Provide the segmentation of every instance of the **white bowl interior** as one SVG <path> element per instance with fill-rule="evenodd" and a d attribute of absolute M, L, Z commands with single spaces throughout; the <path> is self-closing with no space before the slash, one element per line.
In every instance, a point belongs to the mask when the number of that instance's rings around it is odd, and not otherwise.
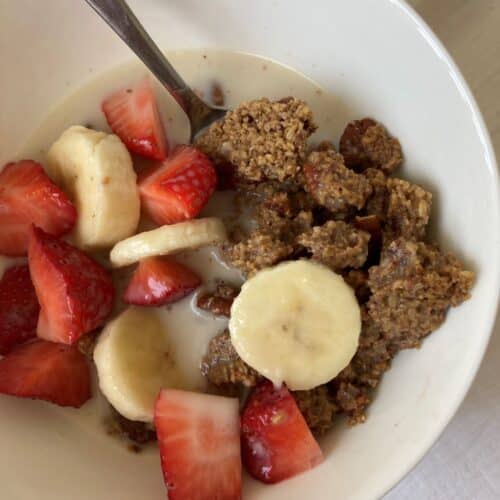
<path fill-rule="evenodd" d="M 495 161 L 485 128 L 465 84 L 439 43 L 413 13 L 398 0 L 317 0 L 307 5 L 302 0 L 255 0 L 246 3 L 227 0 L 133 0 L 129 2 L 161 47 L 171 49 L 195 47 L 217 47 L 260 54 L 289 65 L 311 77 L 338 96 L 337 122 L 371 114 L 381 120 L 401 139 L 407 160 L 402 175 L 428 186 L 435 194 L 434 220 L 441 244 L 457 252 L 478 275 L 471 300 L 450 313 L 444 326 L 424 342 L 423 348 L 398 354 L 370 409 L 368 422 L 347 431 L 342 423 L 321 443 L 327 460 L 313 471 L 272 487 L 247 481 L 245 498 L 277 499 L 328 498 L 368 499 L 377 497 L 396 483 L 427 451 L 456 410 L 472 380 L 487 344 L 497 302 L 499 230 L 498 189 Z M 155 452 L 133 455 L 104 435 L 101 429 L 82 426 L 75 410 L 64 410 L 39 402 L 0 397 L 1 442 L 0 477 L 3 498 L 36 499 L 159 499 L 165 496 L 158 458 Z M 0 59 L 7 78 L 0 79 L 0 162 L 5 162 L 13 156 L 39 122 L 61 97 L 102 71 L 131 58 L 131 53 L 82 1 L 20 0 L 3 5 L 0 23 Z"/>

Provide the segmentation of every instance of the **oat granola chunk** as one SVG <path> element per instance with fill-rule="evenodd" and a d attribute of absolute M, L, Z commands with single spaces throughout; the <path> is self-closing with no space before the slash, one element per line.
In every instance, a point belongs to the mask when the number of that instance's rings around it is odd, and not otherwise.
<path fill-rule="evenodd" d="M 403 158 L 401 146 L 398 140 L 390 136 L 385 128 L 379 123 L 369 118 L 361 119 L 349 123 L 344 131 L 340 140 L 339 151 L 344 156 L 346 165 L 358 171 L 362 171 L 371 167 L 379 169 L 388 174 L 392 173 L 402 162 Z"/>
<path fill-rule="evenodd" d="M 232 344 L 229 333 L 227 330 L 212 339 L 209 344 L 207 351 L 202 361 L 201 368 L 201 372 L 210 382 L 216 386 L 224 386 L 238 384 L 248 387 L 254 386 L 261 377 L 258 373 L 244 362 L 238 355 Z"/>
<path fill-rule="evenodd" d="M 313 228 L 308 232 L 304 233 L 298 238 L 298 242 L 312 253 L 312 258 L 338 271 L 347 267 L 360 268 L 366 260 L 368 253 L 368 244 L 370 236 L 367 232 L 357 229 L 353 226 L 342 221 L 335 221 L 331 220 L 321 226 L 317 226 Z"/>
<path fill-rule="evenodd" d="M 333 422 L 333 418 L 337 410 L 336 406 L 326 384 L 310 390 L 298 391 L 291 392 L 311 431 L 318 436 L 323 435 L 332 427 Z"/>
<path fill-rule="evenodd" d="M 299 172 L 305 155 L 307 138 L 316 130 L 311 110 L 303 101 L 290 97 L 275 102 L 265 98 L 244 103 L 234 110 L 229 112 L 223 120 L 214 123 L 197 141 L 198 146 L 217 163 L 228 162 L 236 167 L 238 177 L 244 180 L 258 182 L 268 179 L 282 181 L 295 178 Z"/>
<path fill-rule="evenodd" d="M 217 282 L 215 291 L 200 294 L 197 300 L 197 307 L 203 310 L 210 312 L 214 315 L 219 316 L 224 316 L 229 317 L 231 306 L 239 291 L 238 289 L 221 281 Z"/>
<path fill-rule="evenodd" d="M 343 157 L 332 149 L 316 151 L 310 153 L 304 166 L 304 174 L 305 190 L 310 193 L 317 203 L 325 207 L 333 213 L 345 212 L 352 208 L 359 209 L 363 208 L 372 191 L 370 182 L 362 175 L 357 174 L 345 166 Z"/>
<path fill-rule="evenodd" d="M 258 271 L 264 268 L 272 266 L 284 260 L 292 254 L 294 250 L 293 245 L 280 240 L 260 230 L 256 230 L 250 234 L 248 238 L 237 243 L 223 245 L 223 251 L 225 256 L 232 265 L 240 270 L 245 276 L 250 277 Z"/>
<path fill-rule="evenodd" d="M 407 239 L 420 240 L 425 237 L 426 230 L 430 215 L 432 200 L 432 194 L 421 187 L 417 185 L 401 179 L 396 178 L 392 178 L 387 180 L 387 185 L 389 194 L 388 199 L 386 226 L 385 236 L 389 241 L 401 237 Z"/>
<path fill-rule="evenodd" d="M 366 419 L 365 411 L 370 402 L 373 389 L 378 386 L 384 373 L 390 368 L 391 360 L 396 351 L 389 344 L 380 330 L 368 314 L 366 307 L 362 307 L 362 328 L 360 336 L 358 350 L 348 366 L 330 383 L 330 389 L 339 412 L 347 414 L 351 424 L 361 423 Z"/>
<path fill-rule="evenodd" d="M 399 238 L 384 249 L 379 266 L 373 266 L 369 271 L 369 284 L 372 294 L 368 302 L 369 313 L 374 322 L 392 344 L 399 349 L 419 346 L 423 338 L 441 325 L 450 306 L 457 306 L 469 297 L 474 277 L 473 273 L 465 270 L 462 264 L 451 254 L 442 252 L 437 245 L 427 244 Z"/>

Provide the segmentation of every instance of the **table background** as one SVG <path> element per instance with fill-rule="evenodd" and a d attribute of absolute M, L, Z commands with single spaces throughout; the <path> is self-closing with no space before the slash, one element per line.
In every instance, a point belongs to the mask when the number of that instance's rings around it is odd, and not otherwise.
<path fill-rule="evenodd" d="M 456 415 L 439 440 L 415 469 L 383 499 L 386 500 L 500 500 L 500 317 L 499 313 L 488 350 L 472 388 Z M 410 4 L 418 11 L 446 46 L 460 68 L 475 95 L 489 129 L 498 159 L 500 160 L 500 0 L 409 0 Z"/>

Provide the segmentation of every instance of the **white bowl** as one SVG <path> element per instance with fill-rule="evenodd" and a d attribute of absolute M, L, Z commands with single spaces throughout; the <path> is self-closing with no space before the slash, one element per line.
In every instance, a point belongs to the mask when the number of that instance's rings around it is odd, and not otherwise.
<path fill-rule="evenodd" d="M 244 497 L 264 499 L 371 499 L 381 496 L 411 469 L 435 441 L 456 410 L 471 383 L 487 345 L 497 303 L 499 283 L 499 189 L 494 155 L 481 115 L 463 79 L 443 47 L 418 16 L 400 0 L 255 0 L 246 3 L 227 0 L 137 0 L 129 2 L 163 48 L 220 47 L 265 55 L 300 70 L 336 94 L 340 102 L 336 119 L 340 122 L 370 114 L 383 121 L 402 141 L 407 159 L 403 175 L 419 181 L 433 190 L 436 201 L 433 215 L 442 245 L 457 252 L 477 274 L 472 299 L 450 313 L 444 326 L 425 341 L 423 348 L 400 353 L 385 378 L 371 408 L 367 422 L 348 431 L 342 423 L 321 443 L 327 460 L 311 472 L 271 487 L 247 480 Z M 130 454 L 96 428 L 85 426 L 77 411 L 65 410 L 44 403 L 0 397 L 0 480 L 2 498 L 27 500 L 106 499 L 136 500 L 165 498 L 157 453 Z M 3 3 L 0 21 L 0 60 L 2 65 L 0 131 L 0 162 L 8 161 L 57 100 L 99 72 L 131 58 L 131 53 L 81 0 L 20 0 Z"/>

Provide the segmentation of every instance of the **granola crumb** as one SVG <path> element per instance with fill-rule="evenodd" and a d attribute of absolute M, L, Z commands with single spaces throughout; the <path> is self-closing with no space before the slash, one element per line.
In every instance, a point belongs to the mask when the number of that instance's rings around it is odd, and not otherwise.
<path fill-rule="evenodd" d="M 387 240 L 391 241 L 399 237 L 407 239 L 420 240 L 425 237 L 426 230 L 430 215 L 432 200 L 432 194 L 421 187 L 417 185 L 401 179 L 393 178 L 387 180 L 388 196 L 388 201 L 385 232 L 384 236 Z"/>
<path fill-rule="evenodd" d="M 324 435 L 333 425 L 333 417 L 338 410 L 326 385 L 322 385 L 310 390 L 298 391 L 293 391 L 292 394 L 311 431 L 318 436 Z"/>
<path fill-rule="evenodd" d="M 253 387 L 260 380 L 261 376 L 244 362 L 238 355 L 232 344 L 229 333 L 226 329 L 210 341 L 207 351 L 202 361 L 201 368 L 202 373 L 213 385 L 223 387 L 238 384 L 248 387 Z"/>
<path fill-rule="evenodd" d="M 372 188 L 372 192 L 366 203 L 365 210 L 367 215 L 376 215 L 381 221 L 385 221 L 387 210 L 388 200 L 389 194 L 387 186 L 387 177 L 382 171 L 372 168 L 367 168 L 363 173 L 369 182 Z"/>
<path fill-rule="evenodd" d="M 322 226 L 313 227 L 309 232 L 304 233 L 298 238 L 298 242 L 312 253 L 312 258 L 330 267 L 334 270 L 339 271 L 348 267 L 360 268 L 366 260 L 368 253 L 368 243 L 370 236 L 367 232 L 357 229 L 353 226 L 341 221 L 329 221 Z"/>
<path fill-rule="evenodd" d="M 213 105 L 223 107 L 225 104 L 225 95 L 221 85 L 217 82 L 214 82 L 211 87 L 211 101 Z"/>
<path fill-rule="evenodd" d="M 224 316 L 229 317 L 231 306 L 239 291 L 238 289 L 229 285 L 222 281 L 217 282 L 215 291 L 202 294 L 197 298 L 197 307 L 203 310 L 210 312 L 214 315 L 219 316 Z"/>
<path fill-rule="evenodd" d="M 339 152 L 344 156 L 347 166 L 356 170 L 361 171 L 371 167 L 381 170 L 388 175 L 401 165 L 403 158 L 401 146 L 399 142 L 396 138 L 390 136 L 385 128 L 379 123 L 369 118 L 353 121 L 348 124 L 340 140 Z"/>
<path fill-rule="evenodd" d="M 143 446 L 151 442 L 156 441 L 156 431 L 146 423 L 133 421 L 127 419 L 117 412 L 114 408 L 110 407 L 110 413 L 104 422 L 107 433 L 112 436 L 116 436 L 123 439 L 127 442 L 128 449 L 137 453 L 141 450 Z"/>
<path fill-rule="evenodd" d="M 353 208 L 359 210 L 363 208 L 372 191 L 370 183 L 364 176 L 357 174 L 345 166 L 343 157 L 332 149 L 320 149 L 309 154 L 304 167 L 305 190 L 314 198 L 316 202 L 325 207 L 333 213 L 341 213 Z"/>

